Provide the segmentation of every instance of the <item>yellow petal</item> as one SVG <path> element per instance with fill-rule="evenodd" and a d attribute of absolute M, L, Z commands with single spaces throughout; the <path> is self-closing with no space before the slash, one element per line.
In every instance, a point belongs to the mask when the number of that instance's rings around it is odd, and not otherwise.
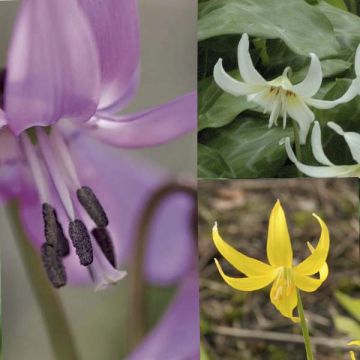
<path fill-rule="evenodd" d="M 356 360 L 355 355 L 356 354 L 352 351 L 349 352 L 351 359 L 352 360 Z"/>
<path fill-rule="evenodd" d="M 265 287 L 273 281 L 276 276 L 276 271 L 272 269 L 272 270 L 265 275 L 248 277 L 244 278 L 235 278 L 227 276 L 223 271 L 220 264 L 217 259 L 214 259 L 219 272 L 226 283 L 232 287 L 237 290 L 246 291 L 252 291 L 260 289 Z"/>
<path fill-rule="evenodd" d="M 302 275 L 311 275 L 315 274 L 321 270 L 324 266 L 329 251 L 330 239 L 329 232 L 327 227 L 323 220 L 315 214 L 313 215 L 318 221 L 321 227 L 321 235 L 317 245 L 311 255 L 294 268 L 296 272 Z"/>
<path fill-rule="evenodd" d="M 247 256 L 238 251 L 224 241 L 221 237 L 218 231 L 217 224 L 215 223 L 212 234 L 214 243 L 219 252 L 223 255 L 225 259 L 239 271 L 248 276 L 257 276 L 266 274 L 273 270 L 271 266 L 260 261 Z"/>
<path fill-rule="evenodd" d="M 268 259 L 271 265 L 277 267 L 292 267 L 293 253 L 290 238 L 288 231 L 285 215 L 279 200 L 278 200 L 273 208 L 270 216 L 268 232 L 267 247 L 267 253 Z"/>
<path fill-rule="evenodd" d="M 282 315 L 290 319 L 295 322 L 299 322 L 299 319 L 293 316 L 293 312 L 298 302 L 296 288 L 294 287 L 291 289 L 286 289 L 286 287 L 282 288 L 277 287 L 276 279 L 271 289 L 270 296 L 271 301 L 273 304 Z"/>
<path fill-rule="evenodd" d="M 352 346 L 359 346 L 360 348 L 360 340 L 355 340 L 357 341 L 352 341 L 347 344 L 347 345 Z"/>
<path fill-rule="evenodd" d="M 327 277 L 323 278 L 322 279 L 321 274 L 319 279 L 311 278 L 311 277 L 299 274 L 295 271 L 293 271 L 293 279 L 295 284 L 297 288 L 306 292 L 313 292 L 317 290 L 325 280 L 326 278 Z"/>
<path fill-rule="evenodd" d="M 328 277 L 329 271 L 329 269 L 327 264 L 326 261 L 322 267 L 321 267 L 319 271 L 320 275 L 320 279 L 324 279 L 324 280 Z M 315 249 L 310 242 L 307 242 L 307 244 L 312 254 L 315 250 Z"/>

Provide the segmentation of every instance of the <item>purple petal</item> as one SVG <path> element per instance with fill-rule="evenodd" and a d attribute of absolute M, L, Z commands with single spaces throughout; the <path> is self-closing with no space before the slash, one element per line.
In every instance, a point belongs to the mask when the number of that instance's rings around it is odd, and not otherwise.
<path fill-rule="evenodd" d="M 196 93 L 192 92 L 168 103 L 152 109 L 135 114 L 116 117 L 109 116 L 107 121 L 102 113 L 98 115 L 100 119 L 89 125 L 89 133 L 102 141 L 112 145 L 124 148 L 135 148 L 152 146 L 161 144 L 177 138 L 196 129 L 197 119 L 197 114 Z"/>
<path fill-rule="evenodd" d="M 132 98 L 137 88 L 139 65 L 140 41 L 138 17 L 137 4 L 137 0 L 78 0 L 88 17 L 95 35 L 96 43 L 98 48 L 100 59 L 102 83 L 100 109 L 115 109 L 119 110 L 124 107 Z"/>
<path fill-rule="evenodd" d="M 132 260 L 135 234 L 140 215 L 152 191 L 162 184 L 167 178 L 163 172 L 131 157 L 126 158 L 120 151 L 99 142 L 89 137 L 78 134 L 70 143 L 76 166 L 79 171 L 80 180 L 83 184 L 91 187 L 103 205 L 109 218 L 109 229 L 113 239 L 121 269 Z M 164 203 L 159 210 L 148 241 L 145 272 L 149 281 L 159 283 L 170 283 L 182 276 L 189 266 L 190 256 L 194 249 L 194 241 L 190 226 L 190 216 L 193 212 L 193 202 L 182 196 L 173 196 Z"/>
<path fill-rule="evenodd" d="M 22 196 L 33 196 L 32 185 L 31 181 L 29 179 L 29 175 L 23 161 L 20 150 L 18 140 L 10 131 L 7 127 L 0 128 L 0 204 L 17 197 Z"/>
<path fill-rule="evenodd" d="M 95 111 L 98 103 L 100 80 L 100 68 L 97 50 L 94 41 L 94 37 L 86 17 L 75 0 L 66 0 L 51 2 L 40 0 L 24 0 L 19 12 L 14 31 L 8 56 L 6 86 L 5 91 L 5 111 L 9 126 L 17 135 L 29 127 L 37 125 L 47 126 L 54 123 L 63 117 L 71 118 L 80 121 L 87 121 Z"/>
<path fill-rule="evenodd" d="M 177 359 L 182 360 L 189 359 L 199 359 L 200 338 L 199 309 L 199 288 L 197 272 L 193 271 L 184 280 L 173 302 L 167 310 L 161 321 L 155 328 L 145 339 L 139 347 L 127 360 L 142 360 Z"/>

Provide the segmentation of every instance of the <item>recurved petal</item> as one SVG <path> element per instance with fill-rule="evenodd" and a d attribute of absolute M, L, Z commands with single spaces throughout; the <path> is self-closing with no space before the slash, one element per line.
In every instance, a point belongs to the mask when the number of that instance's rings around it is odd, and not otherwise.
<path fill-rule="evenodd" d="M 352 341 L 347 344 L 347 345 L 352 346 L 356 346 L 360 347 L 360 340 L 354 340 L 356 341 Z"/>
<path fill-rule="evenodd" d="M 311 97 L 315 95 L 319 90 L 321 86 L 322 80 L 322 71 L 321 64 L 317 56 L 313 53 L 310 54 L 311 60 L 310 66 L 307 75 L 304 80 L 300 83 L 293 86 L 294 91 L 302 96 L 307 97 Z"/>
<path fill-rule="evenodd" d="M 290 138 L 284 138 L 279 144 L 285 144 L 287 154 L 289 158 L 296 166 L 301 172 L 309 176 L 318 178 L 339 177 L 360 177 L 360 169 L 359 165 L 330 166 L 312 166 L 306 165 L 298 161 L 292 149 L 290 142 Z"/>
<path fill-rule="evenodd" d="M 325 280 L 328 276 L 329 272 L 329 268 L 326 262 L 325 262 L 323 266 L 321 267 L 319 271 L 320 279 L 324 279 Z M 315 249 L 310 242 L 307 242 L 307 244 L 309 248 L 311 253 L 313 253 Z"/>
<path fill-rule="evenodd" d="M 261 76 L 255 68 L 252 61 L 249 51 L 249 39 L 248 34 L 244 33 L 239 43 L 238 48 L 238 62 L 240 73 L 243 79 L 246 83 L 253 84 L 260 84 L 264 85 L 268 82 Z"/>
<path fill-rule="evenodd" d="M 246 84 L 248 83 L 241 82 L 233 78 L 225 72 L 222 63 L 222 59 L 219 59 L 214 68 L 213 75 L 215 81 L 220 88 L 225 91 L 235 96 L 243 96 L 259 92 L 264 89 L 264 85 Z"/>
<path fill-rule="evenodd" d="M 333 122 L 328 122 L 327 125 L 336 132 L 340 135 L 343 136 L 349 147 L 353 158 L 356 162 L 360 164 L 360 135 L 359 133 L 351 132 L 344 132 L 340 126 Z"/>
<path fill-rule="evenodd" d="M 215 245 L 218 250 L 224 257 L 227 261 L 239 271 L 244 274 L 248 276 L 261 276 L 267 274 L 273 270 L 271 266 L 260 261 L 247 256 L 236 250 L 231 246 L 224 241 L 219 234 L 217 224 L 215 223 L 212 233 L 213 240 Z"/>
<path fill-rule="evenodd" d="M 311 124 L 315 118 L 314 114 L 305 103 L 305 102 L 301 100 L 298 96 L 293 96 L 288 98 L 287 105 L 287 109 L 289 116 L 295 120 L 298 124 L 300 128 L 300 143 L 305 145 L 307 136 Z"/>
<path fill-rule="evenodd" d="M 30 127 L 38 125 L 46 126 L 54 123 L 63 117 L 71 118 L 80 121 L 87 121 L 95 111 L 98 101 L 100 80 L 98 55 L 90 26 L 83 12 L 79 7 L 77 1 L 71 0 L 50 3 L 42 0 L 23 0 L 11 42 L 8 58 L 7 67 L 5 101 L 5 109 L 9 127 L 17 134 Z"/>
<path fill-rule="evenodd" d="M 360 43 L 359 46 L 357 48 L 355 56 L 355 72 L 357 77 L 359 78 L 360 76 Z"/>
<path fill-rule="evenodd" d="M 326 262 L 327 257 L 329 252 L 330 241 L 330 237 L 328 229 L 325 223 L 320 217 L 313 213 L 313 215 L 319 223 L 321 228 L 321 233 L 320 238 L 317 245 L 311 255 L 294 268 L 294 271 L 301 275 L 311 275 L 315 274 L 321 270 Z"/>
<path fill-rule="evenodd" d="M 286 220 L 285 214 L 279 200 L 278 200 L 273 208 L 270 216 L 268 229 L 267 248 L 267 256 L 269 261 L 272 266 L 277 267 L 292 267 L 293 253 L 291 243 Z"/>
<path fill-rule="evenodd" d="M 233 288 L 237 290 L 244 291 L 252 291 L 260 289 L 265 287 L 271 283 L 275 278 L 277 274 L 276 270 L 272 269 L 267 273 L 263 275 L 246 277 L 244 278 L 236 278 L 227 276 L 223 271 L 220 264 L 217 259 L 214 259 L 219 272 L 222 277 L 227 284 Z"/>
<path fill-rule="evenodd" d="M 140 57 L 140 42 L 137 0 L 78 0 L 82 8 L 85 12 L 88 18 L 95 36 L 96 44 L 99 52 L 101 72 L 101 95 L 99 107 L 102 110 L 106 109 L 119 110 L 124 107 L 132 98 L 137 88 Z"/>
<path fill-rule="evenodd" d="M 271 302 L 282 315 L 290 319 L 295 322 L 298 322 L 298 318 L 293 316 L 293 312 L 298 302 L 297 293 L 294 287 L 288 294 L 280 294 L 275 282 L 274 283 L 271 289 L 270 296 Z"/>
<path fill-rule="evenodd" d="M 349 352 L 351 360 L 356 360 L 355 355 L 356 354 L 352 351 Z"/>
<path fill-rule="evenodd" d="M 303 275 L 299 274 L 295 271 L 293 273 L 293 277 L 296 287 L 303 291 L 308 292 L 313 292 L 317 290 L 326 279 L 327 278 L 321 278 L 321 277 L 318 279 Z"/>
<path fill-rule="evenodd" d="M 197 125 L 197 110 L 196 93 L 193 92 L 178 98 L 168 103 L 148 110 L 133 114 L 116 117 L 109 119 L 101 118 L 102 114 L 100 112 L 97 121 L 88 124 L 86 128 L 89 134 L 108 144 L 123 148 L 136 148 L 153 146 L 168 142 L 195 130 Z"/>
<path fill-rule="evenodd" d="M 360 78 L 356 78 L 358 79 L 353 80 L 350 86 L 346 92 L 339 98 L 335 100 L 323 100 L 310 98 L 306 98 L 305 100 L 307 104 L 316 108 L 321 109 L 331 109 L 337 106 L 338 105 L 346 103 L 354 99 L 360 92 Z"/>
<path fill-rule="evenodd" d="M 318 162 L 324 165 L 330 166 L 334 166 L 334 165 L 328 158 L 324 152 L 323 146 L 322 145 L 320 124 L 316 121 L 315 120 L 314 126 L 312 132 L 311 139 L 312 151 L 315 158 Z"/>

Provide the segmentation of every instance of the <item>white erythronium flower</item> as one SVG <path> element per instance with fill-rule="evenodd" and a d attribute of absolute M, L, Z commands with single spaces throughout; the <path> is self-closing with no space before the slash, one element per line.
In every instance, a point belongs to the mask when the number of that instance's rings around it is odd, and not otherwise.
<path fill-rule="evenodd" d="M 360 134 L 353 132 L 344 132 L 341 127 L 333 122 L 328 122 L 327 125 L 341 136 L 343 136 L 350 149 L 353 159 L 358 163 L 354 165 L 344 165 L 340 166 L 332 163 L 325 154 L 324 151 L 321 140 L 321 131 L 319 123 L 315 121 L 311 137 L 312 151 L 315 158 L 322 166 L 312 166 L 306 165 L 298 161 L 292 149 L 290 142 L 290 138 L 281 139 L 280 144 L 285 144 L 287 154 L 289 158 L 297 167 L 301 172 L 309 176 L 321 178 L 330 177 L 360 177 Z"/>
<path fill-rule="evenodd" d="M 241 76 L 243 81 L 238 81 L 227 74 L 224 69 L 220 58 L 214 68 L 214 78 L 219 87 L 225 91 L 235 96 L 247 96 L 247 100 L 255 102 L 263 108 L 265 113 L 270 113 L 269 128 L 277 124 L 277 120 L 280 115 L 283 119 L 283 126 L 286 126 L 287 114 L 299 124 L 300 130 L 300 142 L 304 145 L 311 124 L 315 117 L 309 106 L 321 109 L 329 109 L 353 99 L 360 91 L 360 81 L 354 80 L 347 92 L 340 98 L 333 101 L 329 101 L 312 98 L 320 89 L 322 82 L 322 73 L 321 64 L 318 58 L 314 53 L 310 53 L 311 62 L 308 73 L 303 81 L 297 84 L 293 85 L 290 81 L 287 74 L 290 68 L 286 68 L 282 75 L 271 81 L 266 81 L 258 72 L 253 65 L 249 50 L 249 36 L 245 33 L 240 40 L 238 48 L 238 63 Z M 358 70 L 360 75 L 360 57 Z"/>

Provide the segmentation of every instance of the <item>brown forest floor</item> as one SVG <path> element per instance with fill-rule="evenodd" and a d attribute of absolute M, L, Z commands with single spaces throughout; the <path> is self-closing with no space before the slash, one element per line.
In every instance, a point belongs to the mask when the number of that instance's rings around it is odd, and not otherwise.
<path fill-rule="evenodd" d="M 338 314 L 350 317 L 339 304 L 334 295 L 337 290 L 354 297 L 360 298 L 359 249 L 359 219 L 358 180 L 343 179 L 333 180 L 302 179 L 270 180 L 200 181 L 199 186 L 199 264 L 201 279 L 200 286 L 202 339 L 204 348 L 211 360 L 267 360 L 306 360 L 303 344 L 298 342 L 300 331 L 298 326 L 280 315 L 270 302 L 269 289 L 248 293 L 233 290 L 223 282 L 214 265 L 213 258 L 218 257 L 227 273 L 236 276 L 244 276 L 235 272 L 217 252 L 210 237 L 213 221 L 218 221 L 219 230 L 225 240 L 248 255 L 266 261 L 266 242 L 268 219 L 271 210 L 277 198 L 281 200 L 286 214 L 296 261 L 308 256 L 306 241 L 310 241 L 315 245 L 320 233 L 319 225 L 310 213 L 315 212 L 323 218 L 329 227 L 331 238 L 331 247 L 328 263 L 330 270 L 329 278 L 316 293 L 302 293 L 305 311 L 310 323 L 310 329 L 313 342 L 321 344 L 315 347 L 317 360 L 328 360 L 349 359 L 347 350 L 337 347 L 345 344 L 346 336 L 338 331 L 334 326 L 333 317 Z"/>

